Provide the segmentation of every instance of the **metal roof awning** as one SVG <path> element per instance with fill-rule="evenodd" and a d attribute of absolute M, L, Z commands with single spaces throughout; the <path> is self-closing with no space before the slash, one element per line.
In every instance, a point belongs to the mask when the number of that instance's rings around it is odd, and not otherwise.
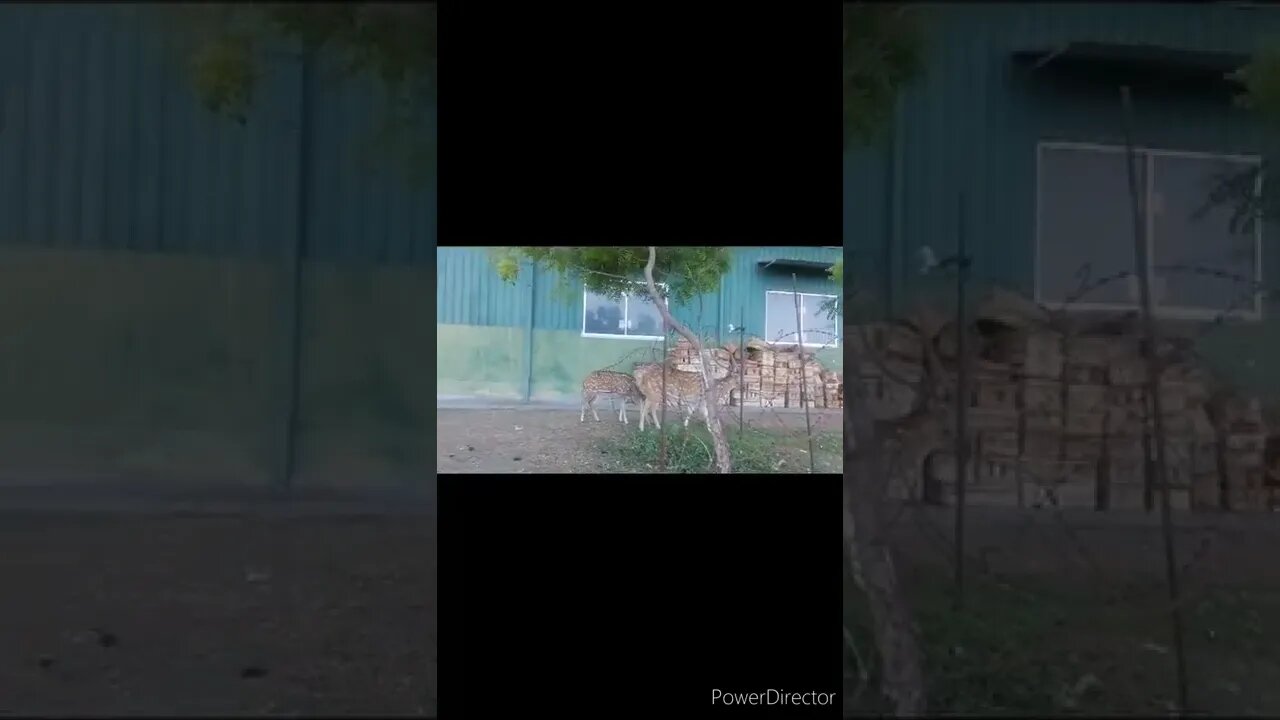
<path fill-rule="evenodd" d="M 772 268 L 781 270 L 785 269 L 809 271 L 826 271 L 833 267 L 834 262 L 830 262 L 795 259 L 778 258 L 778 259 L 759 260 L 757 263 L 761 269 L 768 269 Z"/>
<path fill-rule="evenodd" d="M 1242 53 L 1200 51 L 1154 45 L 1136 45 L 1086 42 L 1072 42 L 1052 48 L 1019 50 L 1012 53 L 1012 61 L 1032 80 L 1076 87 L 1113 90 L 1123 84 L 1148 93 L 1209 96 L 1229 100 L 1240 91 L 1241 87 L 1227 76 L 1249 62 L 1250 56 Z"/>

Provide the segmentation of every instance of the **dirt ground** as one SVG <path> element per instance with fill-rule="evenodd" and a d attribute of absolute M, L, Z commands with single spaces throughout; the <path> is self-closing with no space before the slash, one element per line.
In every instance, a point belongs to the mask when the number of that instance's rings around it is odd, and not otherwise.
<path fill-rule="evenodd" d="M 219 714 L 434 714 L 436 705 L 435 523 L 430 517 L 176 517 L 139 514 L 85 515 L 0 511 L 0 689 L 0 714 L 48 715 Z"/>
<path fill-rule="evenodd" d="M 638 432 L 638 411 L 632 406 L 628 414 L 629 426 L 619 422 L 617 411 L 603 403 L 596 409 L 601 421 L 596 422 L 588 411 L 585 422 L 580 422 L 580 409 L 565 407 L 532 407 L 481 409 L 437 409 L 437 471 L 441 473 L 578 473 L 615 472 L 605 450 L 600 449 L 601 441 L 628 432 Z M 789 433 L 804 432 L 805 420 L 803 412 L 745 411 L 743 420 L 752 427 L 783 430 Z M 815 432 L 840 430 L 840 411 L 814 410 L 810 416 Z M 726 410 L 722 416 L 726 429 L 737 426 L 737 413 Z"/>

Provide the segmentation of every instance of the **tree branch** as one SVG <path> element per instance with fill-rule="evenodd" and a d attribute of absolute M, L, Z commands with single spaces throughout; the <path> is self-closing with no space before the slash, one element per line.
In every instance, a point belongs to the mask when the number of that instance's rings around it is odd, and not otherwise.
<path fill-rule="evenodd" d="M 704 386 L 704 405 L 707 427 L 712 436 L 715 449 L 717 468 L 720 473 L 732 473 L 732 463 L 726 439 L 719 421 L 719 393 L 716 381 L 710 370 L 710 360 L 697 336 L 686 326 L 671 315 L 665 298 L 659 293 L 652 273 L 656 263 L 656 246 L 648 246 L 648 257 L 644 270 L 645 279 L 648 291 L 666 324 L 675 329 L 677 333 L 686 339 L 697 352 L 701 361 L 699 365 Z M 665 408 L 666 400 L 665 396 L 662 401 Z M 668 359 L 663 358 L 664 365 Z"/>

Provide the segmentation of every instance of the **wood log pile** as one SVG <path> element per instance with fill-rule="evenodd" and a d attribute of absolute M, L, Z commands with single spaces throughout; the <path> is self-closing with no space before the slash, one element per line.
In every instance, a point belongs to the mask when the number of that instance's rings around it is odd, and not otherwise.
<path fill-rule="evenodd" d="M 968 482 L 980 488 L 1015 493 L 1019 503 L 1032 503 L 1043 488 L 1052 488 L 1056 499 L 1064 505 L 1143 507 L 1148 454 L 1155 460 L 1146 389 L 1146 366 L 1136 334 L 1095 331 L 1065 334 L 1034 321 L 1008 325 L 1007 321 L 978 322 L 969 348 L 973 360 L 968 401 L 972 464 Z M 1267 436 L 1258 400 L 1224 397 L 1207 372 L 1170 345 L 1159 352 L 1166 360 L 1160 383 L 1166 441 L 1166 460 L 1174 508 L 1264 509 L 1272 502 L 1264 468 Z M 859 370 L 882 419 L 905 415 L 915 395 L 914 389 L 889 379 L 886 372 L 916 382 L 923 372 L 920 335 L 905 326 L 876 325 L 847 334 L 862 354 Z M 943 365 L 954 384 L 954 341 L 944 329 L 936 337 Z M 951 407 L 934 411 L 955 414 L 944 385 L 939 399 Z M 939 467 L 945 467 L 950 449 L 941 451 Z M 954 484 L 954 471 L 938 480 Z"/>
<path fill-rule="evenodd" d="M 804 402 L 814 408 L 843 408 L 843 385 L 841 373 L 823 367 L 812 352 L 804 352 L 803 360 L 795 346 L 776 346 L 752 337 L 741 351 L 735 342 L 720 348 L 711 348 L 713 376 L 719 380 L 726 379 L 733 384 L 727 394 L 729 405 L 744 404 L 749 407 L 802 408 Z M 686 340 L 680 340 L 667 356 L 675 369 L 693 372 L 701 372 L 701 359 Z M 739 393 L 739 376 L 728 377 L 734 361 L 742 361 L 742 393 Z"/>

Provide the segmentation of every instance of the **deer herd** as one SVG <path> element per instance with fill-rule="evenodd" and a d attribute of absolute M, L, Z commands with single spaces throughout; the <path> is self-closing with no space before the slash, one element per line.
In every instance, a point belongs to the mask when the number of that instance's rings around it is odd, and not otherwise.
<path fill-rule="evenodd" d="M 580 422 L 585 422 L 585 412 L 590 409 L 596 421 L 600 419 L 594 408 L 594 402 L 599 396 L 621 399 L 620 421 L 627 425 L 626 407 L 629 402 L 636 402 L 641 408 L 640 430 L 644 429 L 646 416 L 650 416 L 655 426 L 660 428 L 659 409 L 664 399 L 666 406 L 685 410 L 684 426 L 687 426 L 694 413 L 701 410 L 704 418 L 709 421 L 709 407 L 701 373 L 681 370 L 666 366 L 665 397 L 663 391 L 663 366 L 658 363 L 636 363 L 632 374 L 609 370 L 599 370 L 589 373 L 582 383 L 582 403 Z M 733 385 L 727 380 L 718 383 L 718 397 L 714 400 L 717 407 L 723 403 Z"/>

